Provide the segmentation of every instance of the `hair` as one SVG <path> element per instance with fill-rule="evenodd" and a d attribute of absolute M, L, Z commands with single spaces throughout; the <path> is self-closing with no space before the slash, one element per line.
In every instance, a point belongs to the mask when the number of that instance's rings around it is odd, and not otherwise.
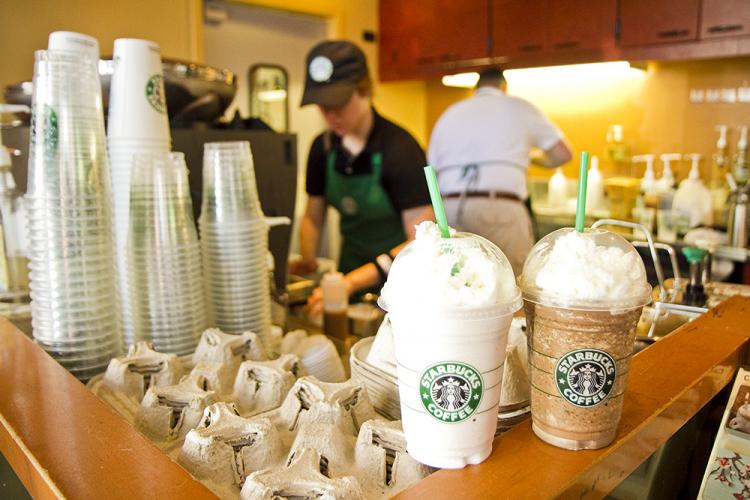
<path fill-rule="evenodd" d="M 479 73 L 479 79 L 475 87 L 489 86 L 498 87 L 506 82 L 502 69 L 498 67 L 491 67 L 483 69 Z"/>
<path fill-rule="evenodd" d="M 373 94 L 373 82 L 371 77 L 368 72 L 357 84 L 355 90 L 358 94 L 364 97 L 368 97 L 372 98 Z"/>

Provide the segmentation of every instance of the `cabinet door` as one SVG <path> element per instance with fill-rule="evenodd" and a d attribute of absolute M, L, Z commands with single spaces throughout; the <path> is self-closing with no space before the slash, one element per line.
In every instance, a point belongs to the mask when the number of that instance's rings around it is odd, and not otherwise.
<path fill-rule="evenodd" d="M 596 50 L 608 46 L 614 46 L 617 9 L 616 0 L 552 0 L 549 4 L 548 18 L 549 22 L 549 50 L 555 53 L 562 53 L 583 50 Z"/>
<path fill-rule="evenodd" d="M 422 56 L 432 62 L 438 63 L 487 57 L 488 53 L 489 22 L 488 18 L 489 0 L 431 0 L 429 9 L 425 11 L 426 18 L 424 30 L 420 35 L 425 39 L 425 45 Z"/>
<path fill-rule="evenodd" d="M 424 31 L 425 19 L 424 12 L 430 0 L 379 0 L 379 68 L 380 78 L 386 80 L 392 80 L 411 76 L 419 53 L 423 47 L 423 42 L 420 35 Z"/>
<path fill-rule="evenodd" d="M 745 35 L 750 34 L 750 0 L 703 0 L 702 3 L 700 36 L 702 39 L 718 37 Z"/>
<path fill-rule="evenodd" d="M 548 27 L 549 3 L 556 0 L 492 0 L 491 7 L 492 31 L 492 56 L 528 56 L 538 54 L 548 50 Z"/>
<path fill-rule="evenodd" d="M 697 40 L 697 35 L 700 0 L 620 0 L 621 42 L 622 46 L 632 46 Z"/>

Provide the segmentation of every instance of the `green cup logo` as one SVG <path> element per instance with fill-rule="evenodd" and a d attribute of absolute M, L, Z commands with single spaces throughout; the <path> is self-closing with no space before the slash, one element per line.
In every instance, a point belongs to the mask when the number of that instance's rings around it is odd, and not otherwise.
<path fill-rule="evenodd" d="M 458 362 L 446 361 L 429 366 L 420 376 L 420 400 L 429 414 L 439 421 L 447 423 L 458 423 L 467 419 L 478 409 L 483 393 L 483 380 L 480 372 L 468 364 Z"/>
<path fill-rule="evenodd" d="M 31 123 L 31 132 L 30 136 L 32 144 L 37 144 L 40 139 L 45 147 L 45 154 L 54 154 L 57 149 L 59 138 L 59 130 L 57 113 L 51 106 L 44 104 L 43 109 L 41 118 L 35 110 L 32 112 Z M 42 119 L 42 124 L 37 120 Z"/>
<path fill-rule="evenodd" d="M 147 82 L 146 87 L 146 96 L 148 101 L 157 112 L 162 113 L 166 113 L 166 104 L 164 86 L 163 77 L 157 74 L 152 76 Z"/>
<path fill-rule="evenodd" d="M 607 352 L 595 349 L 579 349 L 567 353 L 560 358 L 555 367 L 556 386 L 562 397 L 575 406 L 585 408 L 596 406 L 604 401 L 612 390 L 616 377 L 616 362 Z"/>

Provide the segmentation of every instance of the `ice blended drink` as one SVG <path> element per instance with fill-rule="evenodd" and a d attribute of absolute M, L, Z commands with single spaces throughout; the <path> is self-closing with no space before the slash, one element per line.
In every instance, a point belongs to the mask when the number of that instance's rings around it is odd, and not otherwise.
<path fill-rule="evenodd" d="M 636 328 L 643 306 L 649 302 L 651 290 L 642 260 L 633 246 L 620 236 L 603 230 L 587 230 L 580 234 L 573 229 L 561 229 L 548 235 L 537 243 L 526 260 L 520 281 L 529 331 L 529 352 L 533 430 L 538 437 L 555 446 L 574 450 L 602 448 L 613 442 L 621 415 L 627 376 L 633 350 Z"/>
<path fill-rule="evenodd" d="M 406 435 L 408 452 L 418 461 L 434 467 L 457 468 L 482 462 L 490 453 L 496 426 L 508 331 L 513 315 L 523 303 L 508 260 L 495 245 L 477 235 L 452 232 L 451 238 L 442 238 L 437 226 L 429 221 L 418 225 L 416 239 L 400 252 L 393 264 L 381 296 L 384 307 L 388 310 L 393 330 L 403 428 Z"/>

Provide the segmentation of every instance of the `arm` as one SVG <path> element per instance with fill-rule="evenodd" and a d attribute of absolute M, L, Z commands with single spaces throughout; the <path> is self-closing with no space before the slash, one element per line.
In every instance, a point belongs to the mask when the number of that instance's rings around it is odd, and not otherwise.
<path fill-rule="evenodd" d="M 537 150 L 531 157 L 531 163 L 532 163 L 538 166 L 551 168 L 556 167 L 568 162 L 572 159 L 572 154 L 566 143 L 561 139 L 555 143 L 552 147 L 544 151 Z"/>
<path fill-rule="evenodd" d="M 425 220 L 434 220 L 433 208 L 429 205 L 425 205 L 404 210 L 401 214 L 404 230 L 407 236 L 407 240 L 393 248 L 389 251 L 389 255 L 393 258 L 411 241 L 415 238 L 416 232 L 415 226 Z M 348 273 L 345 277 L 350 294 L 359 290 L 376 285 L 380 280 L 380 273 L 374 263 L 368 263 Z"/>
<path fill-rule="evenodd" d="M 390 257 L 395 257 L 410 241 L 414 239 L 416 233 L 415 226 L 425 220 L 434 220 L 434 215 L 431 205 L 426 205 L 403 210 L 401 214 L 405 232 L 407 236 L 407 240 L 389 251 Z M 356 291 L 374 286 L 380 281 L 380 274 L 375 264 L 370 262 L 352 271 L 345 276 L 348 294 L 350 295 Z M 321 314 L 323 309 L 322 292 L 321 288 L 316 288 L 308 301 L 308 309 L 312 315 L 317 315 Z"/>
<path fill-rule="evenodd" d="M 310 195 L 308 198 L 306 209 L 300 225 L 300 244 L 301 260 L 290 264 L 290 270 L 296 274 L 307 274 L 317 269 L 316 255 L 321 231 L 326 211 L 326 201 L 324 197 Z"/>

